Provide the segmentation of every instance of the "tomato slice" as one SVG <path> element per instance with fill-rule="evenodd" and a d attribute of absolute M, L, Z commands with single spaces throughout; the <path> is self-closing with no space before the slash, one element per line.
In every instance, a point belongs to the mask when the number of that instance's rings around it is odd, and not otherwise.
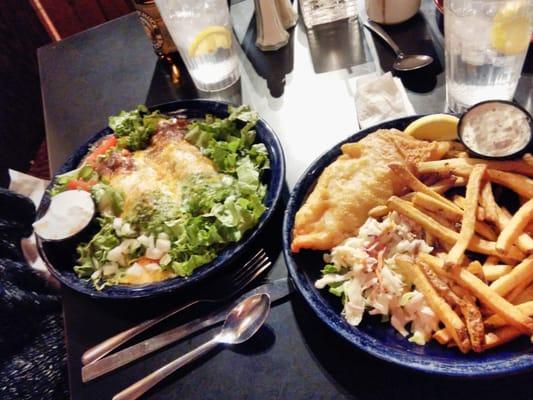
<path fill-rule="evenodd" d="M 114 147 L 116 147 L 118 141 L 116 137 L 114 135 L 110 135 L 110 136 L 103 140 L 98 147 L 97 146 L 87 158 L 85 162 L 89 165 L 94 165 L 95 162 L 98 156 L 104 154 L 110 149 Z"/>
<path fill-rule="evenodd" d="M 70 190 L 83 190 L 89 192 L 90 192 L 91 188 L 98 182 L 94 181 L 85 181 L 81 179 L 71 179 L 67 184 L 67 188 Z"/>

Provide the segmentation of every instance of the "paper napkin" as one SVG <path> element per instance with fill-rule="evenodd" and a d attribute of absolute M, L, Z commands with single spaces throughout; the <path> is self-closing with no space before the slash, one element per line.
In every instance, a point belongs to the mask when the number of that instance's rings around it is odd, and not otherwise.
<path fill-rule="evenodd" d="M 10 180 L 9 190 L 21 194 L 30 198 L 34 203 L 37 208 L 49 182 L 14 170 L 9 170 Z M 28 264 L 48 277 L 49 274 L 43 261 L 38 254 L 34 235 L 33 233 L 30 237 L 22 239 L 21 244 L 23 254 Z"/>
<path fill-rule="evenodd" d="M 380 76 L 373 74 L 367 75 L 357 78 L 351 84 L 355 98 L 357 118 L 361 129 L 386 121 L 415 114 L 415 111 L 407 96 L 405 89 L 400 79 L 392 76 L 390 71 Z"/>

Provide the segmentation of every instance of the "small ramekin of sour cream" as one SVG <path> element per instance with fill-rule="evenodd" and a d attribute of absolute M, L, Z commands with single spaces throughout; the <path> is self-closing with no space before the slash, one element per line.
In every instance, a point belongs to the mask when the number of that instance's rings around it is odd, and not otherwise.
<path fill-rule="evenodd" d="M 80 190 L 67 190 L 52 197 L 47 211 L 41 218 L 34 222 L 33 226 L 35 234 L 45 241 L 60 241 L 72 238 L 84 230 L 89 225 L 95 214 L 95 206 L 90 193 Z"/>
<path fill-rule="evenodd" d="M 515 103 L 499 100 L 490 100 L 476 104 L 463 114 L 459 121 L 458 130 L 458 136 L 467 149 L 477 157 L 497 159 L 506 159 L 518 157 L 532 147 L 533 141 L 533 119 L 527 111 Z"/>

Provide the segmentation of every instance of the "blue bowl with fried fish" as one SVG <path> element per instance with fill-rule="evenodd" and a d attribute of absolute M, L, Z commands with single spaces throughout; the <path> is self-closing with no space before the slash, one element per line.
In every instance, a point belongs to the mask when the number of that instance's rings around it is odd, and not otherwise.
<path fill-rule="evenodd" d="M 341 314 L 342 306 L 340 299 L 324 290 L 317 289 L 314 282 L 321 277 L 321 270 L 324 266 L 323 256 L 326 251 L 302 250 L 295 253 L 291 249 L 295 216 L 315 186 L 324 169 L 341 155 L 341 146 L 346 143 L 357 142 L 378 129 L 403 129 L 421 116 L 413 116 L 383 123 L 361 131 L 338 144 L 326 152 L 311 164 L 299 180 L 291 194 L 285 214 L 283 226 L 283 251 L 289 274 L 298 291 L 316 315 L 333 331 L 357 348 L 385 361 L 429 374 L 465 378 L 483 378 L 515 374 L 533 370 L 533 355 L 531 342 L 525 336 L 502 346 L 480 353 L 463 354 L 456 348 L 447 348 L 432 340 L 423 346 L 416 345 L 400 335 L 389 323 L 382 323 L 380 317 L 365 314 L 361 323 L 357 326 L 350 325 Z"/>
<path fill-rule="evenodd" d="M 267 187 L 263 202 L 266 208 L 256 225 L 245 233 L 241 240 L 222 249 L 212 261 L 196 268 L 189 277 L 175 277 L 152 283 L 137 285 L 129 285 L 121 284 L 109 286 L 101 290 L 96 289 L 90 280 L 82 279 L 72 270 L 77 261 L 76 241 L 68 240 L 64 242 L 46 242 L 37 238 L 38 250 L 52 275 L 64 285 L 82 294 L 101 299 L 125 299 L 154 297 L 193 287 L 217 272 L 223 272 L 225 268 L 232 265 L 251 248 L 256 238 L 264 229 L 278 205 L 285 176 L 285 161 L 280 141 L 274 132 L 263 119 L 259 119 L 255 126 L 256 135 L 255 143 L 263 143 L 268 151 L 270 167 L 263 175 L 262 181 Z M 208 114 L 222 118 L 228 117 L 228 103 L 208 100 L 188 100 L 186 101 L 177 101 L 151 107 L 151 110 L 158 110 L 162 113 L 194 119 L 204 118 Z M 113 131 L 108 127 L 97 133 L 75 151 L 57 171 L 56 176 L 76 169 L 94 144 Z M 37 213 L 37 219 L 44 214 L 50 204 L 50 195 L 48 190 L 43 198 Z"/>

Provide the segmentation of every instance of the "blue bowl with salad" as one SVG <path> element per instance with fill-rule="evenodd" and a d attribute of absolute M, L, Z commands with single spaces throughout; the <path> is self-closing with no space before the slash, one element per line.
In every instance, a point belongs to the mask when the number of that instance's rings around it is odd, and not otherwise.
<path fill-rule="evenodd" d="M 65 285 L 76 291 L 96 298 L 119 299 L 140 298 L 166 294 L 195 284 L 236 261 L 247 250 L 271 217 L 279 201 L 285 174 L 285 162 L 279 140 L 270 127 L 247 106 L 234 107 L 224 102 L 204 100 L 189 100 L 168 103 L 148 109 L 142 106 L 109 118 L 109 126 L 93 136 L 70 156 L 57 172 L 40 204 L 34 226 L 39 252 L 52 275 Z"/>

